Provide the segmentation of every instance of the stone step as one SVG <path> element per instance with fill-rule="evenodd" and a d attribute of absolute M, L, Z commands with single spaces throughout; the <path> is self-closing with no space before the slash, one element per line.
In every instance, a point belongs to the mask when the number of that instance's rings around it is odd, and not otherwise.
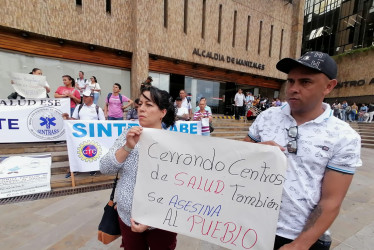
<path fill-rule="evenodd" d="M 368 148 L 374 148 L 374 143 L 361 143 L 361 147 Z"/>
<path fill-rule="evenodd" d="M 237 132 L 242 131 L 248 131 L 248 127 L 215 127 L 215 129 L 213 133 L 220 132 L 228 132 L 239 131 Z"/>
<path fill-rule="evenodd" d="M 67 149 L 66 142 L 56 142 L 58 143 L 50 142 L 45 143 L 43 142 L 36 142 L 32 143 L 4 143 L 0 144 L 0 155 L 4 155 L 32 153 L 41 153 L 56 152 L 67 151 Z"/>
<path fill-rule="evenodd" d="M 96 175 L 91 177 L 89 172 L 81 172 L 74 176 L 75 178 L 75 184 L 76 186 L 89 185 L 100 185 L 104 183 L 109 183 L 114 181 L 115 175 L 104 175 L 102 174 L 98 171 Z M 63 173 L 61 174 L 56 174 L 51 176 L 51 187 L 54 191 L 54 189 L 68 188 L 72 187 L 72 183 L 71 178 L 65 178 L 66 174 L 67 173 Z"/>
<path fill-rule="evenodd" d="M 5 154 L 0 154 L 0 158 L 2 156 L 16 156 L 20 155 L 25 156 L 39 155 L 44 154 L 51 154 L 52 159 L 52 163 L 55 162 L 59 162 L 68 161 L 68 152 L 66 151 L 60 151 L 58 152 L 47 152 L 29 153 L 23 153 Z"/>
<path fill-rule="evenodd" d="M 224 132 L 217 131 L 219 132 L 214 131 L 211 135 L 211 136 L 216 137 L 222 137 L 227 138 L 231 136 L 241 136 L 243 139 L 247 134 L 249 132 L 245 131 L 222 131 Z"/>
<path fill-rule="evenodd" d="M 51 169 L 51 173 L 52 175 L 61 174 L 65 174 L 70 170 L 69 161 L 67 160 L 68 161 L 52 162 Z"/>

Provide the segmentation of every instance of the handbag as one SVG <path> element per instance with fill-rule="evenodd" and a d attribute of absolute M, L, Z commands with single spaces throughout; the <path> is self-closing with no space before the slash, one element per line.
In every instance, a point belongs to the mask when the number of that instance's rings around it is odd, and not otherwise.
<path fill-rule="evenodd" d="M 118 214 L 116 206 L 116 202 L 114 202 L 113 203 L 115 190 L 118 178 L 118 171 L 116 177 L 114 180 L 113 188 L 111 193 L 109 202 L 108 202 L 104 208 L 104 213 L 102 217 L 101 221 L 98 227 L 98 240 L 102 242 L 104 244 L 108 244 L 116 239 L 121 235 L 119 221 Z"/>
<path fill-rule="evenodd" d="M 209 123 L 209 128 L 211 134 L 214 130 L 214 128 L 212 122 Z"/>

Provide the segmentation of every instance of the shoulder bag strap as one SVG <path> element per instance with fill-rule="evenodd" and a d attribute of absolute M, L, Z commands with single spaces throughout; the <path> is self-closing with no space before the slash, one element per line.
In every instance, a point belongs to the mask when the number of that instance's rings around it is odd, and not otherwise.
<path fill-rule="evenodd" d="M 113 187 L 110 197 L 110 200 L 113 201 L 114 200 L 114 196 L 117 183 L 118 177 L 118 173 L 120 172 L 117 172 L 117 174 L 114 180 Z"/>

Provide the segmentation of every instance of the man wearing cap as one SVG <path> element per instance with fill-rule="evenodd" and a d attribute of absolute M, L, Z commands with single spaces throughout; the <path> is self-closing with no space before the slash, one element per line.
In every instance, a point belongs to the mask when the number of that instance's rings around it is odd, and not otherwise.
<path fill-rule="evenodd" d="M 152 86 L 152 82 L 153 80 L 151 76 L 148 76 L 146 80 L 146 82 L 145 80 L 142 84 L 141 82 L 141 90 L 146 87 L 148 87 Z"/>
<path fill-rule="evenodd" d="M 77 106 L 74 111 L 72 115 L 72 119 L 81 120 L 105 120 L 104 112 L 103 111 L 100 107 L 93 103 L 94 94 L 89 90 L 87 90 L 83 92 L 83 103 Z"/>
<path fill-rule="evenodd" d="M 249 129 L 250 130 L 244 141 L 254 142 L 277 146 L 284 152 L 288 160 L 288 167 L 284 184 L 274 249 L 329 249 L 329 245 L 319 239 L 331 225 L 338 214 L 339 210 L 353 177 L 356 168 L 362 165 L 360 157 L 361 137 L 346 123 L 333 116 L 330 106 L 322 102 L 324 98 L 337 84 L 336 76 L 337 68 L 335 61 L 325 53 L 310 51 L 297 60 L 286 58 L 280 60 L 276 66 L 278 70 L 288 74 L 286 85 L 286 98 L 288 103 L 280 107 L 273 107 L 261 113 Z"/>

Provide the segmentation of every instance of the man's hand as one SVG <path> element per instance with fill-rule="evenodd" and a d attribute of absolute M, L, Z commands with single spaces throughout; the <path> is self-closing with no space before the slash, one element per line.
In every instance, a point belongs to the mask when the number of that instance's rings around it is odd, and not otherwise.
<path fill-rule="evenodd" d="M 280 148 L 281 151 L 285 151 L 286 149 L 280 145 L 276 143 L 273 141 L 266 141 L 264 142 L 258 142 L 259 144 L 263 144 L 272 146 L 276 146 Z M 253 140 L 247 135 L 244 139 L 244 141 L 251 142 L 251 143 L 255 143 L 257 142 Z"/>
<path fill-rule="evenodd" d="M 292 242 L 291 243 L 284 245 L 280 248 L 278 249 L 281 250 L 306 250 L 310 249 L 308 247 L 298 246 Z"/>
<path fill-rule="evenodd" d="M 69 114 L 68 113 L 64 113 L 63 112 L 62 117 L 64 120 L 68 120 L 69 118 Z"/>
<path fill-rule="evenodd" d="M 141 233 L 148 229 L 149 227 L 149 226 L 138 223 L 133 219 L 131 217 L 130 221 L 131 219 L 131 230 L 134 232 Z"/>

